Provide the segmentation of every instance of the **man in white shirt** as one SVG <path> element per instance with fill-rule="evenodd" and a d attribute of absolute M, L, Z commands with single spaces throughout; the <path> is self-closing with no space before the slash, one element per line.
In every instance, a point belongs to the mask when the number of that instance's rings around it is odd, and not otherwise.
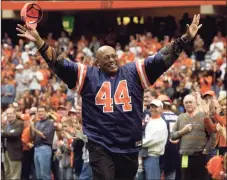
<path fill-rule="evenodd" d="M 27 43 L 24 47 L 25 49 L 26 50 L 22 52 L 21 57 L 23 64 L 27 63 L 28 61 L 29 63 L 29 55 L 30 47 Z"/>
<path fill-rule="evenodd" d="M 222 53 L 224 50 L 224 45 L 222 41 L 217 38 L 219 37 L 215 36 L 211 45 L 210 46 L 210 51 L 212 55 L 211 54 L 211 59 L 214 61 L 218 60 L 216 59 L 220 57 L 221 57 Z"/>
<path fill-rule="evenodd" d="M 152 101 L 150 105 L 151 117 L 147 124 L 147 125 L 145 129 L 145 137 L 143 140 L 143 146 L 144 148 L 148 148 L 148 156 L 144 158 L 144 166 L 146 175 L 146 179 L 160 179 L 161 177 L 160 172 L 159 159 L 160 155 L 163 155 L 164 153 L 166 142 L 167 142 L 168 134 L 167 126 L 165 122 L 161 117 L 162 112 L 163 108 L 163 104 L 160 100 L 156 99 L 152 100 Z"/>
<path fill-rule="evenodd" d="M 130 42 L 130 49 L 129 47 L 130 52 L 132 52 L 135 56 L 135 60 L 139 59 L 140 55 L 141 51 L 142 53 L 142 49 L 139 45 L 138 47 L 137 44 L 136 40 L 134 40 Z"/>
<path fill-rule="evenodd" d="M 30 80 L 29 89 L 32 91 L 39 90 L 40 92 L 41 88 L 40 81 L 43 80 L 43 76 L 41 72 L 39 71 L 38 70 L 36 65 L 33 65 L 32 68 L 32 72 L 30 73 L 29 80 Z"/>
<path fill-rule="evenodd" d="M 28 79 L 26 75 L 25 77 L 24 69 L 23 65 L 19 64 L 20 65 L 17 65 L 15 69 L 16 69 L 15 77 L 16 83 L 16 100 L 19 100 L 22 95 L 23 95 L 24 91 L 28 90 L 29 87 L 28 86 L 29 82 L 28 84 Z"/>

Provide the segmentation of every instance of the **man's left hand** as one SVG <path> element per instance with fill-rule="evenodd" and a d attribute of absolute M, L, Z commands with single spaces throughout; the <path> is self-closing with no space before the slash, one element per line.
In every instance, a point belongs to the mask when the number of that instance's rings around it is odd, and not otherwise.
<path fill-rule="evenodd" d="M 200 14 L 196 15 L 194 15 L 193 20 L 191 24 L 192 25 L 187 24 L 187 31 L 185 35 L 183 35 L 183 38 L 186 38 L 188 40 L 192 40 L 194 38 L 198 31 L 202 26 L 202 24 L 199 24 L 200 18 Z"/>

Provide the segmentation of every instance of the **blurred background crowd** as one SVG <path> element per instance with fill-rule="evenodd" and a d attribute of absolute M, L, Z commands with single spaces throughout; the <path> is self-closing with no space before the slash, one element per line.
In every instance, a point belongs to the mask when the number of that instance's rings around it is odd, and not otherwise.
<path fill-rule="evenodd" d="M 16 39 L 14 29 L 16 26 L 10 32 L 4 28 L 2 32 L 1 61 L 1 103 L 2 129 L 7 123 L 7 117 L 11 115 L 5 110 L 8 108 L 13 108 L 15 117 L 11 114 L 12 119 L 16 118 L 21 120 L 24 124 L 21 139 L 23 147 L 22 151 L 17 153 L 23 155 L 21 177 L 24 179 L 34 178 L 33 158 L 34 152 L 34 143 L 33 135 L 29 129 L 37 130 L 34 124 L 38 119 L 42 119 L 43 113 L 53 120 L 55 129 L 62 129 L 56 133 L 50 130 L 53 137 L 52 155 L 52 171 L 54 179 L 69 179 L 72 177 L 70 171 L 72 168 L 78 177 L 82 170 L 78 166 L 82 160 L 81 154 L 84 154 L 83 143 L 82 145 L 72 139 L 70 146 L 68 141 L 74 132 L 82 132 L 81 127 L 81 97 L 72 91 L 49 70 L 48 66 L 38 52 L 33 43 L 20 39 Z M 173 41 L 177 36 L 185 31 L 186 24 L 190 23 L 192 17 L 186 12 L 178 23 L 173 16 L 148 18 L 144 20 L 144 24 L 135 24 L 132 17 L 130 23 L 125 25 L 123 18 L 118 19 L 111 25 L 102 24 L 101 21 L 96 21 L 88 27 L 83 26 L 74 30 L 78 32 L 69 33 L 60 28 L 55 30 L 49 31 L 47 25 L 45 31 L 41 30 L 41 34 L 48 44 L 54 47 L 59 51 L 65 53 L 71 61 L 78 62 L 88 65 L 95 65 L 95 54 L 98 48 L 105 44 L 115 47 L 121 65 L 154 55 L 159 50 Z M 160 95 L 165 94 L 171 99 L 171 110 L 178 115 L 185 112 L 183 104 L 183 98 L 194 91 L 199 91 L 203 97 L 207 96 L 219 97 L 221 91 L 225 91 L 227 87 L 226 62 L 226 30 L 224 25 L 224 20 L 220 17 L 208 17 L 202 17 L 201 23 L 204 25 L 193 41 L 190 49 L 186 52 L 182 52 L 177 60 L 172 67 L 157 80 L 150 88 L 153 97 L 156 98 Z M 64 173 L 68 167 L 69 172 L 57 176 L 58 169 L 65 169 Z M 46 163 L 44 158 L 41 162 Z M 21 158 L 15 156 L 16 160 Z M 69 146 L 75 147 L 70 149 Z M 82 161 L 86 162 L 86 158 Z"/>

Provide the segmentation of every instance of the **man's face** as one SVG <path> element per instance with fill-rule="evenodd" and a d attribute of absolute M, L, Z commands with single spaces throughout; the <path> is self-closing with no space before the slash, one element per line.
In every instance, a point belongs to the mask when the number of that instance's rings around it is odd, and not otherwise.
<path fill-rule="evenodd" d="M 144 92 L 144 105 L 146 106 L 150 105 L 150 102 L 154 99 L 155 99 L 151 94 L 149 91 L 148 92 Z"/>
<path fill-rule="evenodd" d="M 183 103 L 184 103 L 184 105 L 186 112 L 191 113 L 196 109 L 196 101 L 194 97 L 190 95 L 188 96 L 186 96 Z"/>
<path fill-rule="evenodd" d="M 108 74 L 115 74 L 117 71 L 119 67 L 119 64 L 118 57 L 115 51 L 112 47 L 108 46 L 104 46 L 106 47 L 101 47 L 102 49 L 101 51 L 97 56 L 98 61 L 98 65 L 102 71 L 106 72 Z"/>
<path fill-rule="evenodd" d="M 156 116 L 161 114 L 162 108 L 157 106 L 153 104 L 151 104 L 150 107 L 150 111 L 152 115 L 152 116 Z"/>
<path fill-rule="evenodd" d="M 15 109 L 10 108 L 9 109 L 8 108 L 6 112 L 7 120 L 10 124 L 11 123 L 15 121 L 16 119 L 16 114 L 14 110 Z"/>
<path fill-rule="evenodd" d="M 38 111 L 38 117 L 42 120 L 46 118 L 46 112 L 45 108 L 39 108 Z"/>

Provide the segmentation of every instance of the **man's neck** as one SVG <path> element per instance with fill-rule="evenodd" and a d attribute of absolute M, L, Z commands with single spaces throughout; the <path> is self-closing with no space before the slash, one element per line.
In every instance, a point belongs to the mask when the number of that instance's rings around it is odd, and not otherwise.
<path fill-rule="evenodd" d="M 185 112 L 191 117 L 195 116 L 198 112 L 199 111 L 195 109 L 194 111 L 190 112 Z"/>
<path fill-rule="evenodd" d="M 46 117 L 41 119 L 40 120 L 40 121 L 44 121 L 48 119 Z"/>
<path fill-rule="evenodd" d="M 151 118 L 153 119 L 157 119 L 161 117 L 161 115 L 159 114 L 155 114 L 151 113 Z"/>
<path fill-rule="evenodd" d="M 16 120 L 14 120 L 12 121 L 7 122 L 11 125 L 15 123 Z"/>

